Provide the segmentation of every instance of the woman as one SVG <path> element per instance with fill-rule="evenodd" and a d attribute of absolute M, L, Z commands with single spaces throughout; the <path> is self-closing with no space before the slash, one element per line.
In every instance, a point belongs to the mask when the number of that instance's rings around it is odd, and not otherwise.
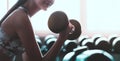
<path fill-rule="evenodd" d="M 30 20 L 29 18 L 31 17 L 40 10 L 47 10 L 47 8 L 51 6 L 54 2 L 54 0 L 19 0 L 7 13 L 3 18 L 1 21 L 0 34 L 0 61 L 14 61 L 14 59 L 16 56 L 17 55 L 22 55 L 23 59 L 23 61 L 52 61 L 54 60 L 62 45 L 67 38 L 68 35 L 72 27 L 72 25 L 69 25 L 67 29 L 59 33 L 59 36 L 56 43 L 52 46 L 50 50 L 43 56 L 41 52 L 40 53 L 39 48 L 35 40 L 34 33 L 31 25 Z"/>

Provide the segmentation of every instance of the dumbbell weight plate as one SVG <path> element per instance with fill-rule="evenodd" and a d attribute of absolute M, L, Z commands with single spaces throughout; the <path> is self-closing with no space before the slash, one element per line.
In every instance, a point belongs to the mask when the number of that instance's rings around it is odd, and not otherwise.
<path fill-rule="evenodd" d="M 74 25 L 75 28 L 75 32 L 74 30 L 72 34 L 69 34 L 68 39 L 71 40 L 77 39 L 81 34 L 81 27 L 80 23 L 76 20 L 74 19 L 70 19 L 70 23 Z"/>
<path fill-rule="evenodd" d="M 66 29 L 68 25 L 69 21 L 68 23 L 68 18 L 66 14 L 64 12 L 60 11 L 57 11 L 53 12 L 50 16 L 48 20 L 48 26 L 51 31 L 55 33 L 58 33 Z"/>

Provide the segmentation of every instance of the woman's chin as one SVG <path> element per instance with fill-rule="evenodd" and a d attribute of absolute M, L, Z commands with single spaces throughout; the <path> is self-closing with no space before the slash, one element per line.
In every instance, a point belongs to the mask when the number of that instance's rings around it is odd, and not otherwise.
<path fill-rule="evenodd" d="M 48 7 L 44 8 L 41 9 L 45 11 L 46 11 Z"/>

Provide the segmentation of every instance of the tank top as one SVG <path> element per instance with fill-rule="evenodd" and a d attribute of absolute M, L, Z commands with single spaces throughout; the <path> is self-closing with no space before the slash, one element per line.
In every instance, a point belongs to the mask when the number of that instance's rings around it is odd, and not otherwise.
<path fill-rule="evenodd" d="M 0 28 L 0 49 L 2 49 L 3 53 L 10 57 L 12 61 L 15 61 L 16 56 L 18 55 L 22 55 L 22 53 L 23 53 L 25 49 L 21 43 L 22 42 L 18 39 L 14 39 L 9 36 L 4 32 L 2 28 Z"/>
<path fill-rule="evenodd" d="M 16 39 L 12 38 L 6 34 L 2 28 L 0 26 L 0 49 L 2 49 L 4 54 L 5 54 L 10 57 L 12 61 L 15 61 L 16 56 L 18 55 L 22 55 L 22 54 L 25 50 L 25 49 L 22 44 L 20 40 L 21 39 Z M 20 6 L 19 8 L 21 8 L 27 13 L 28 13 L 28 9 L 24 6 Z"/>

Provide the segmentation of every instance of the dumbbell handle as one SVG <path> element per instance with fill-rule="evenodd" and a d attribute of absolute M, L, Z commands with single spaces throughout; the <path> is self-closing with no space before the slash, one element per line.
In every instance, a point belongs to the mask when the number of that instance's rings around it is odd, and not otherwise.
<path fill-rule="evenodd" d="M 69 34 L 73 34 L 73 33 L 75 30 L 75 26 L 69 22 L 69 23 L 68 27 L 69 26 L 72 28 L 69 33 Z"/>

